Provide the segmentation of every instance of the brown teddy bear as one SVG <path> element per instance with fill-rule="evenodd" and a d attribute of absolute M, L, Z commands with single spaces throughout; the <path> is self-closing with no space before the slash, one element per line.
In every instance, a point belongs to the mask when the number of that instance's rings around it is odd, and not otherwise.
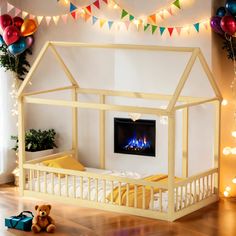
<path fill-rule="evenodd" d="M 38 233 L 41 231 L 45 231 L 49 233 L 53 233 L 54 232 L 56 228 L 55 223 L 55 221 L 49 216 L 51 208 L 51 205 L 39 205 L 41 206 L 36 205 L 35 208 L 35 209 L 37 212 L 33 219 L 32 226 L 31 228 L 34 233 Z"/>

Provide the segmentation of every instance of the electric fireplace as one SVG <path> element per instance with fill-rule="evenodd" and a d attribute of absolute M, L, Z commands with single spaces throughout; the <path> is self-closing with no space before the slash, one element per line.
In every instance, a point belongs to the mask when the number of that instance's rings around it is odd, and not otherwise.
<path fill-rule="evenodd" d="M 134 121 L 132 119 L 120 118 L 114 118 L 114 153 L 118 153 L 149 156 L 155 156 L 156 124 L 156 120 L 143 120 L 141 119 Z"/>

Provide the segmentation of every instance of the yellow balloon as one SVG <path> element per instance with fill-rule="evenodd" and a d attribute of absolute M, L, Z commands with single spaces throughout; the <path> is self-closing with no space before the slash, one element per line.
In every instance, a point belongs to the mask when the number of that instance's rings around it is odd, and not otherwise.
<path fill-rule="evenodd" d="M 26 19 L 22 25 L 21 28 L 21 32 L 22 36 L 27 36 L 31 35 L 37 30 L 37 26 L 36 22 L 32 19 Z"/>

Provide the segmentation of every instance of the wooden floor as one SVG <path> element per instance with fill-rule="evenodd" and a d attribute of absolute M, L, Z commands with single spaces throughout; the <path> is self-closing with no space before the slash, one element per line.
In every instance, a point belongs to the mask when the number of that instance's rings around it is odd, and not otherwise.
<path fill-rule="evenodd" d="M 133 216 L 85 208 L 81 208 L 71 205 L 62 204 L 54 202 L 50 202 L 53 206 L 51 214 L 56 221 L 57 227 L 56 233 L 53 235 L 64 236 L 93 236 L 97 235 L 106 236 L 165 236 L 173 235 L 194 236 L 202 236 L 206 235 L 215 236 L 236 236 L 236 199 L 229 199 L 227 200 L 221 200 L 218 204 L 213 204 L 201 210 L 172 223 Z M 9 230 L 4 227 L 4 218 L 8 216 L 19 214 L 23 210 L 33 210 L 35 205 L 42 203 L 40 200 L 29 198 L 21 198 L 19 197 L 17 188 L 8 185 L 0 186 L 0 236 L 11 236 L 15 235 L 20 236 L 30 236 L 35 234 L 28 232 L 23 232 L 15 230 Z M 38 235 L 49 235 L 46 233 L 41 233 Z"/>

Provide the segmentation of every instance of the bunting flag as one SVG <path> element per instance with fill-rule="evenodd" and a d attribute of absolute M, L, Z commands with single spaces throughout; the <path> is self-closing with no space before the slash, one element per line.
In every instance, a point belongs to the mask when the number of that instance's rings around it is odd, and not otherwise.
<path fill-rule="evenodd" d="M 62 19 L 65 24 L 67 23 L 67 19 L 68 15 L 66 14 L 65 14 L 61 16 Z"/>
<path fill-rule="evenodd" d="M 91 14 L 92 12 L 91 5 L 88 6 L 84 9 L 87 11 L 87 13 Z"/>
<path fill-rule="evenodd" d="M 84 15 L 84 19 L 86 23 L 91 17 L 91 15 L 86 12 Z"/>
<path fill-rule="evenodd" d="M 28 12 L 24 11 L 22 11 L 22 17 L 23 19 L 27 17 L 26 16 L 28 15 Z"/>
<path fill-rule="evenodd" d="M 60 17 L 58 16 L 53 16 L 53 20 L 55 24 L 56 25 L 57 25 Z"/>
<path fill-rule="evenodd" d="M 175 27 L 176 30 L 179 36 L 181 33 L 182 27 Z"/>
<path fill-rule="evenodd" d="M 194 29 L 195 28 L 198 33 L 200 29 L 200 24 L 199 23 L 195 23 L 194 25 Z"/>
<path fill-rule="evenodd" d="M 157 26 L 156 25 L 152 25 L 152 34 L 154 34 L 157 28 Z"/>
<path fill-rule="evenodd" d="M 7 12 L 10 12 L 14 7 L 14 6 L 8 3 L 7 4 Z"/>
<path fill-rule="evenodd" d="M 163 21 L 164 19 L 164 11 L 161 11 L 159 14 L 160 17 Z"/>
<path fill-rule="evenodd" d="M 111 29 L 113 25 L 114 22 L 112 21 L 108 21 L 108 28 Z"/>
<path fill-rule="evenodd" d="M 77 10 L 77 8 L 74 4 L 70 2 L 70 12 L 72 12 L 76 10 Z"/>
<path fill-rule="evenodd" d="M 77 19 L 77 13 L 78 12 L 74 11 L 70 13 L 73 19 Z"/>
<path fill-rule="evenodd" d="M 132 21 L 133 21 L 135 17 L 133 15 L 129 15 L 129 20 Z"/>
<path fill-rule="evenodd" d="M 104 1 L 107 5 L 108 4 L 108 0 L 103 0 L 103 3 Z"/>
<path fill-rule="evenodd" d="M 166 28 L 164 27 L 160 27 L 160 33 L 162 36 Z"/>
<path fill-rule="evenodd" d="M 15 16 L 19 15 L 20 14 L 21 10 L 17 8 L 15 8 Z"/>
<path fill-rule="evenodd" d="M 121 15 L 121 19 L 122 19 L 129 14 L 128 13 L 128 12 L 123 9 Z"/>
<path fill-rule="evenodd" d="M 144 26 L 144 31 L 145 31 L 149 28 L 150 24 L 149 23 Z"/>
<path fill-rule="evenodd" d="M 29 14 L 29 19 L 33 19 L 34 21 L 35 17 L 35 16 L 31 14 Z"/>
<path fill-rule="evenodd" d="M 128 30 L 131 22 L 130 21 L 126 21 L 124 22 L 127 30 Z"/>
<path fill-rule="evenodd" d="M 173 15 L 172 7 L 170 6 L 167 11 L 168 11 L 168 12 L 172 17 Z"/>
<path fill-rule="evenodd" d="M 172 27 L 168 27 L 168 30 L 171 37 L 174 29 L 173 27 Z"/>
<path fill-rule="evenodd" d="M 38 25 L 40 25 L 41 22 L 43 18 L 43 16 L 37 16 Z"/>
<path fill-rule="evenodd" d="M 181 9 L 180 2 L 180 0 L 175 0 L 173 3 L 173 5 L 180 9 Z"/>
<path fill-rule="evenodd" d="M 50 16 L 46 16 L 45 18 L 47 25 L 49 25 L 52 17 Z"/>
<path fill-rule="evenodd" d="M 100 8 L 100 4 L 99 0 L 95 0 L 97 1 L 93 2 L 93 5 L 97 7 L 99 10 Z"/>
<path fill-rule="evenodd" d="M 104 19 L 100 19 L 100 28 L 102 28 L 106 22 L 106 20 Z"/>
<path fill-rule="evenodd" d="M 92 18 L 92 23 L 93 25 L 97 22 L 98 18 L 94 16 Z"/>
<path fill-rule="evenodd" d="M 157 22 L 156 18 L 156 14 L 152 14 L 154 15 L 150 15 L 149 17 L 151 21 L 152 24 L 156 24 Z"/>

